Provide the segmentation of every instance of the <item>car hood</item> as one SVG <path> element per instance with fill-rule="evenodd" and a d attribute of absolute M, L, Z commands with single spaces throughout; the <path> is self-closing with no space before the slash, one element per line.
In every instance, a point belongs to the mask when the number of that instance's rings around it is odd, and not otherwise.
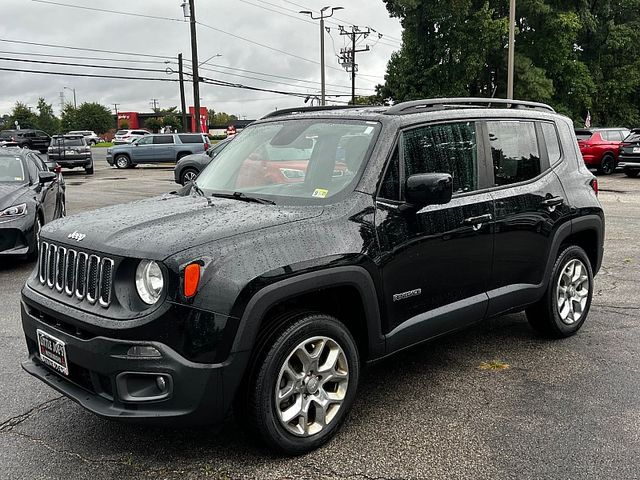
<path fill-rule="evenodd" d="M 25 184 L 19 184 L 7 182 L 0 182 L 0 210 L 2 210 L 13 205 L 18 199 L 28 191 L 28 186 Z"/>
<path fill-rule="evenodd" d="M 42 231 L 42 238 L 58 243 L 71 244 L 83 249 L 123 256 L 162 260 L 185 249 L 236 235 L 307 219 L 320 215 L 324 209 L 317 206 L 278 206 L 244 202 L 239 200 L 194 196 L 167 195 L 83 213 L 61 219 L 45 226 Z M 84 237 L 79 241 L 68 238 L 74 232 L 76 238 Z"/>

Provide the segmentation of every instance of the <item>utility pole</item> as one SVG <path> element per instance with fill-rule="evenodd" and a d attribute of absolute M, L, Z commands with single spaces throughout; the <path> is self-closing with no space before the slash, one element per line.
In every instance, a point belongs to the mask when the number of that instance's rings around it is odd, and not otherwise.
<path fill-rule="evenodd" d="M 151 106 L 152 104 L 153 111 L 156 112 L 158 103 L 158 99 L 152 98 L 150 104 Z"/>
<path fill-rule="evenodd" d="M 64 110 L 65 102 L 64 91 L 61 91 L 60 94 L 60 108 L 61 116 Z"/>
<path fill-rule="evenodd" d="M 119 128 L 118 113 L 118 108 L 119 104 L 116 103 L 112 104 L 114 105 L 116 121 L 116 130 L 120 129 Z"/>
<path fill-rule="evenodd" d="M 196 19 L 195 4 L 194 0 L 188 0 L 189 8 L 190 23 L 191 45 L 192 60 L 193 82 L 194 110 L 195 120 L 195 133 L 201 133 L 200 116 L 200 91 L 199 87 L 200 79 L 197 46 Z"/>
<path fill-rule="evenodd" d="M 507 97 L 509 99 L 514 99 L 514 67 L 515 45 L 515 20 L 516 0 L 510 0 L 509 25 L 509 39 L 508 62 L 508 74 Z"/>
<path fill-rule="evenodd" d="M 76 92 L 76 90 L 77 89 L 64 86 L 63 89 L 67 89 L 72 91 L 73 93 L 74 105 L 74 109 L 77 109 Z"/>
<path fill-rule="evenodd" d="M 187 133 L 186 105 L 185 96 L 184 82 L 183 69 L 183 58 L 181 52 L 178 56 L 179 77 L 180 95 L 181 102 L 182 122 L 182 131 Z"/>
<path fill-rule="evenodd" d="M 325 88 L 326 83 L 325 78 L 325 54 L 324 41 L 325 23 L 325 19 L 332 17 L 335 11 L 344 9 L 344 7 L 333 7 L 328 6 L 321 8 L 319 16 L 315 16 L 313 12 L 306 10 L 298 13 L 309 15 L 312 20 L 320 20 L 320 52 L 321 74 L 321 104 L 322 106 L 326 105 L 325 96 L 326 89 Z M 330 9 L 330 12 L 326 16 L 325 12 Z"/>
<path fill-rule="evenodd" d="M 352 26 L 350 31 L 343 26 L 339 26 L 340 34 L 341 36 L 345 35 L 350 37 L 351 41 L 351 47 L 341 49 L 340 63 L 345 67 L 346 71 L 351 73 L 352 89 L 352 104 L 356 105 L 356 91 L 355 87 L 356 83 L 356 74 L 359 66 L 356 63 L 356 53 L 365 52 L 370 50 L 369 44 L 363 48 L 357 49 L 356 45 L 358 40 L 367 38 L 371 32 L 370 27 L 365 30 L 360 30 L 358 26 Z"/>

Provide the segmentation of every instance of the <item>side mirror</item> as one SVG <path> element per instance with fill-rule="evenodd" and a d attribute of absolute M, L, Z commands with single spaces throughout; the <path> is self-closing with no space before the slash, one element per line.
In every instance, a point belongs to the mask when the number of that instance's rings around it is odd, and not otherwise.
<path fill-rule="evenodd" d="M 56 179 L 57 176 L 56 173 L 48 171 L 40 171 L 38 174 L 39 182 L 41 185 L 44 184 L 49 183 Z"/>
<path fill-rule="evenodd" d="M 452 197 L 453 191 L 453 181 L 450 174 L 442 173 L 429 173 L 427 174 L 419 174 L 410 176 L 406 181 L 405 186 L 405 197 L 407 202 L 415 207 L 420 208 L 429 205 L 440 205 L 449 203 Z"/>

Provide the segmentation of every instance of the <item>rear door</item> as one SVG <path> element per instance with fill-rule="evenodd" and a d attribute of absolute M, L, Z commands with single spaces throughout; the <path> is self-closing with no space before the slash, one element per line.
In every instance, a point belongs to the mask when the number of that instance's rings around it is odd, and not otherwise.
<path fill-rule="evenodd" d="M 380 261 L 383 283 L 387 323 L 386 327 L 388 350 L 392 351 L 428 338 L 456 329 L 483 318 L 487 307 L 487 289 L 490 277 L 493 245 L 493 200 L 487 190 L 487 174 L 481 135 L 476 121 L 466 121 L 418 126 L 403 131 L 390 161 L 376 201 L 376 227 L 382 254 Z M 406 177 L 420 173 L 450 173 L 454 181 L 454 197 L 448 204 L 428 206 L 417 212 L 403 210 L 403 187 Z"/>
<path fill-rule="evenodd" d="M 489 315 L 493 315 L 536 300 L 543 282 L 548 259 L 554 234 L 562 224 L 569 221 L 570 210 L 563 188 L 556 171 L 562 163 L 562 152 L 556 127 L 553 122 L 525 120 L 495 120 L 484 123 L 487 153 L 493 164 L 492 179 L 494 187 L 492 194 L 495 204 L 495 243 L 493 267 L 489 290 Z"/>
<path fill-rule="evenodd" d="M 176 162 L 176 154 L 174 140 L 174 135 L 157 135 L 153 137 L 153 156 L 152 160 L 155 162 Z"/>

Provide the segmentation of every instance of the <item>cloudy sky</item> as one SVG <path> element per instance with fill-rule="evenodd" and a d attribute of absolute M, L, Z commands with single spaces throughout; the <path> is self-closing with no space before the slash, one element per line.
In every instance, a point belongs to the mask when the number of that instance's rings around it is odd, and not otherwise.
<path fill-rule="evenodd" d="M 198 44 L 200 63 L 219 53 L 204 65 L 200 73 L 203 77 L 267 89 L 317 95 L 320 89 L 319 44 L 319 25 L 297 11 L 302 10 L 318 10 L 326 5 L 343 6 L 327 24 L 331 31 L 325 36 L 327 65 L 327 94 L 350 94 L 350 77 L 338 63 L 336 55 L 345 44 L 346 37 L 339 35 L 339 25 L 370 26 L 384 36 L 372 35 L 360 42 L 359 48 L 370 44 L 371 51 L 358 54 L 359 74 L 357 85 L 359 95 L 372 94 L 376 84 L 381 82 L 391 53 L 400 47 L 401 29 L 397 20 L 389 18 L 382 0 L 342 0 L 332 4 L 324 0 L 196 0 L 196 15 L 198 22 Z M 151 78 L 176 79 L 177 75 L 165 69 L 178 69 L 172 62 L 180 51 L 190 63 L 189 25 L 184 19 L 180 0 L 138 0 L 126 2 L 113 2 L 86 0 L 1 0 L 3 20 L 0 25 L 0 69 L 10 69 Z M 75 88 L 78 103 L 89 101 L 111 106 L 117 102 L 119 111 L 150 111 L 150 101 L 156 98 L 160 107 L 179 105 L 179 91 L 177 82 L 73 77 L 0 70 L 0 114 L 8 113 L 17 100 L 35 108 L 38 97 L 43 96 L 59 112 L 61 91 L 67 102 L 73 101 L 73 92 L 63 87 Z M 201 85 L 202 106 L 248 118 L 256 118 L 274 109 L 302 105 L 302 98 L 212 85 Z M 110 66 L 119 68 L 81 68 L 77 64 Z M 187 84 L 187 104 L 193 104 L 191 86 Z M 346 102 L 348 97 L 328 97 Z M 119 14 L 92 9 L 115 10 Z M 130 68 L 147 69 L 152 71 L 125 70 Z M 63 65 L 36 62 L 68 63 Z"/>

